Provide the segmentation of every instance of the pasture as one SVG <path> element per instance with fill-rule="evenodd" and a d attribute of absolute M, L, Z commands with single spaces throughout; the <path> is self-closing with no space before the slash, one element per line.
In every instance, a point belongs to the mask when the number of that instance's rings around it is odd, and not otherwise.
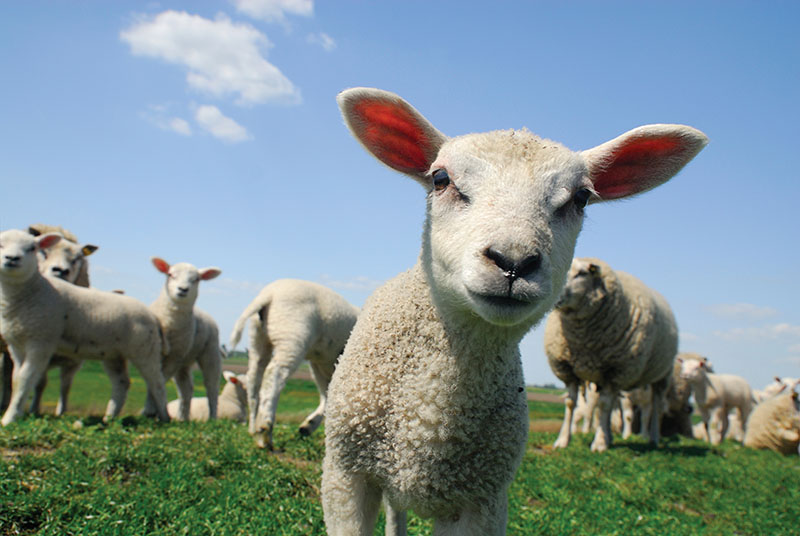
<path fill-rule="evenodd" d="M 131 391 L 122 417 L 105 427 L 99 420 L 108 396 L 108 382 L 97 362 L 87 362 L 75 379 L 67 418 L 26 418 L 0 431 L 0 534 L 85 535 L 301 535 L 324 534 L 319 489 L 324 443 L 322 429 L 306 440 L 296 433 L 297 424 L 318 404 L 315 388 L 310 381 L 293 378 L 282 396 L 275 436 L 276 454 L 256 449 L 244 426 L 230 422 L 160 424 L 135 416 L 144 401 L 144 384 L 133 369 Z M 609 452 L 599 455 L 589 453 L 590 436 L 577 435 L 567 450 L 552 451 L 562 404 L 546 401 L 530 401 L 531 431 L 524 461 L 511 487 L 508 534 L 797 534 L 800 515 L 800 464 L 798 458 L 750 450 L 727 440 L 718 448 L 687 438 L 665 440 L 657 450 L 637 439 L 617 440 Z M 52 412 L 58 381 L 51 370 L 44 411 Z M 430 535 L 430 524 L 411 515 L 409 533 Z M 173 383 L 168 384 L 170 400 L 176 396 Z M 195 396 L 203 396 L 199 381 Z"/>

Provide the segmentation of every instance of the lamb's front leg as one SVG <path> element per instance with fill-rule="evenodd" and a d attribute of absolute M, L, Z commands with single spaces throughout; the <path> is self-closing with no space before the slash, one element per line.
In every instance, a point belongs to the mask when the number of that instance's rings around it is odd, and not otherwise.
<path fill-rule="evenodd" d="M 565 411 L 563 423 L 558 437 L 554 444 L 554 448 L 565 448 L 569 445 L 571 438 L 571 433 L 573 416 L 578 394 L 578 383 L 572 383 L 567 385 L 568 390 L 567 397 L 565 400 Z"/>
<path fill-rule="evenodd" d="M 503 490 L 493 498 L 456 514 L 434 519 L 434 536 L 502 536 L 506 534 L 507 516 L 507 491 Z"/>
<path fill-rule="evenodd" d="M 9 344 L 9 349 L 14 365 L 12 375 L 12 387 L 9 405 L 1 421 L 0 425 L 6 426 L 24 414 L 25 403 L 29 394 L 46 371 L 49 361 L 55 350 L 55 345 L 49 344 L 28 344 L 25 349 Z"/>
<path fill-rule="evenodd" d="M 598 404 L 600 410 L 599 423 L 594 439 L 591 445 L 591 452 L 605 452 L 611 444 L 612 440 L 611 427 L 611 412 L 617 397 L 618 393 L 608 387 L 604 386 L 600 389 Z"/>
<path fill-rule="evenodd" d="M 382 492 L 378 488 L 368 485 L 365 476 L 351 474 L 339 468 L 333 460 L 332 454 L 328 450 L 323 462 L 323 470 L 321 488 L 324 519 L 328 536 L 373 536 L 381 501 Z"/>

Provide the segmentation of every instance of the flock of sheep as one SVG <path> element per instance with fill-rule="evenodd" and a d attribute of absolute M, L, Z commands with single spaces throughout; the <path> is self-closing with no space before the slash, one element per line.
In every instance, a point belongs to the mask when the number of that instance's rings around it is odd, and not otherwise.
<path fill-rule="evenodd" d="M 435 534 L 505 534 L 508 487 L 521 461 L 528 433 L 528 409 L 519 351 L 519 340 L 555 306 L 546 323 L 545 348 L 554 372 L 567 386 L 565 419 L 555 447 L 567 447 L 578 414 L 590 421 L 596 405 L 600 418 L 591 450 L 604 451 L 611 443 L 612 413 L 622 392 L 623 430 L 630 435 L 637 406 L 642 433 L 656 443 L 667 420 L 679 431 L 691 428 L 686 407 L 691 386 L 710 441 L 717 442 L 726 434 L 728 412 L 735 407 L 746 430 L 744 444 L 784 451 L 800 443 L 800 416 L 794 384 L 785 385 L 751 412 L 750 388 L 713 372 L 707 360 L 683 354 L 677 361 L 677 327 L 666 300 L 632 276 L 614 270 L 599 259 L 573 259 L 586 205 L 640 194 L 670 179 L 704 147 L 708 139 L 698 130 L 682 125 L 641 126 L 593 149 L 576 152 L 522 129 L 447 137 L 397 94 L 361 87 L 340 93 L 338 100 L 345 122 L 356 139 L 379 161 L 417 181 L 427 191 L 421 253 L 415 265 L 377 289 L 361 311 L 324 286 L 297 280 L 279 280 L 267 286 L 241 314 L 230 340 L 233 350 L 249 320 L 249 359 L 247 375 L 225 373 L 226 385 L 218 398 L 222 355 L 215 321 L 194 307 L 200 281 L 216 277 L 221 271 L 152 259 L 157 270 L 167 276 L 163 292 L 150 307 L 123 295 L 98 291 L 76 278 L 94 247 L 81 245 L 63 229 L 8 230 L 0 233 L 0 331 L 13 361 L 13 383 L 2 426 L 18 418 L 34 390 L 33 411 L 38 410 L 46 367 L 62 365 L 62 388 L 57 414 L 65 412 L 68 386 L 82 359 L 101 359 L 113 385 L 105 418 L 118 415 L 128 390 L 127 362 L 135 364 L 148 385 L 145 413 L 163 420 L 225 417 L 246 420 L 259 446 L 270 447 L 278 394 L 301 361 L 307 358 L 320 393 L 320 406 L 303 422 L 300 432 L 308 435 L 327 419 L 321 493 L 326 527 L 330 535 L 372 534 L 381 504 L 386 510 L 386 534 L 406 534 L 406 510 L 434 519 Z M 192 399 L 192 365 L 202 370 L 208 399 Z M 164 383 L 174 376 L 180 399 L 167 405 Z"/>

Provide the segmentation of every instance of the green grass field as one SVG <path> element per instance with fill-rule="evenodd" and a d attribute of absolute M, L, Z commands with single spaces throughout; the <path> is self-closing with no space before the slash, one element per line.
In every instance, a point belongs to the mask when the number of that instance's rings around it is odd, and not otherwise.
<path fill-rule="evenodd" d="M 135 416 L 144 400 L 144 386 L 136 376 L 123 417 L 104 427 L 99 421 L 108 395 L 108 381 L 97 364 L 89 362 L 76 378 L 71 398 L 70 416 L 27 418 L 0 431 L 0 535 L 34 534 L 51 535 L 324 535 L 319 497 L 320 465 L 324 450 L 323 429 L 305 440 L 296 433 L 297 423 L 319 402 L 312 382 L 292 379 L 281 399 L 275 442 L 279 452 L 271 453 L 256 449 L 244 426 L 230 422 L 160 424 Z M 797 534 L 800 530 L 800 463 L 797 458 L 750 450 L 728 441 L 716 449 L 690 439 L 667 440 L 656 450 L 637 439 L 619 441 L 603 456 L 589 453 L 590 437 L 578 434 L 568 450 L 552 451 L 555 432 L 531 432 L 524 461 L 511 488 L 508 535 L 550 534 L 714 534 Z M 563 412 L 560 403 L 530 402 L 533 430 L 541 422 L 557 422 Z M 431 534 L 430 523 L 411 516 L 410 534 Z M 46 411 L 52 411 L 58 382 L 52 377 L 46 395 Z"/>

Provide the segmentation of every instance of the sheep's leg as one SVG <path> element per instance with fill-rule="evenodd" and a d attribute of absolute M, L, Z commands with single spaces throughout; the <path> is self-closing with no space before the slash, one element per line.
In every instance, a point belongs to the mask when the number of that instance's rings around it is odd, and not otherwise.
<path fill-rule="evenodd" d="M 318 407 L 304 420 L 299 429 L 300 434 L 304 436 L 308 436 L 316 430 L 323 421 L 327 398 L 327 391 L 332 375 L 334 369 L 333 365 L 326 367 L 321 366 L 319 363 L 311 362 L 310 366 L 313 378 L 318 389 L 320 400 Z"/>
<path fill-rule="evenodd" d="M 718 406 L 711 411 L 710 420 L 707 429 L 710 443 L 713 445 L 719 445 L 723 438 L 722 432 L 723 424 L 723 419 L 727 420 L 726 410 L 722 406 Z"/>
<path fill-rule="evenodd" d="M 307 348 L 307 344 L 297 344 L 293 343 L 276 345 L 273 357 L 265 371 L 259 396 L 260 400 L 255 422 L 256 433 L 255 437 L 258 447 L 272 449 L 272 432 L 274 425 L 279 397 L 288 379 L 297 369 L 305 356 Z"/>
<path fill-rule="evenodd" d="M 218 402 L 220 387 L 220 380 L 222 373 L 221 356 L 217 347 L 210 343 L 198 359 L 198 363 L 203 375 L 203 380 L 207 395 L 209 414 L 209 419 L 216 419 L 218 412 Z"/>
<path fill-rule="evenodd" d="M 0 412 L 4 412 L 7 408 L 10 402 L 12 386 L 13 362 L 8 352 L 3 352 L 2 359 L 2 383 L 0 386 L 0 390 L 2 390 L 2 396 L 0 396 Z"/>
<path fill-rule="evenodd" d="M 658 419 L 655 419 L 655 414 L 652 403 L 648 403 L 640 406 L 640 423 L 639 436 L 646 440 L 653 443 L 658 443 L 658 438 L 659 430 L 653 430 L 653 424 L 658 423 Z M 653 438 L 654 433 L 657 435 Z"/>
<path fill-rule="evenodd" d="M 177 387 L 179 398 L 179 404 L 178 419 L 187 423 L 190 419 L 190 409 L 193 392 L 193 379 L 190 364 L 177 370 L 174 376 L 174 380 Z"/>
<path fill-rule="evenodd" d="M 137 367 L 147 386 L 147 390 L 152 398 L 151 402 L 155 408 L 155 414 L 158 419 L 163 422 L 169 422 L 170 418 L 167 412 L 166 405 L 167 404 L 166 395 L 165 380 L 161 370 L 160 361 L 160 354 L 146 357 L 134 363 Z"/>
<path fill-rule="evenodd" d="M 56 416 L 61 416 L 65 414 L 67 410 L 67 404 L 69 392 L 74 378 L 77 372 L 82 366 L 82 361 L 71 359 L 69 359 L 62 364 L 60 374 L 60 380 L 59 401 L 58 401 L 55 413 Z"/>
<path fill-rule="evenodd" d="M 41 415 L 41 403 L 48 381 L 47 369 L 36 384 L 34 390 L 31 404 L 29 409 L 29 413 L 35 416 Z"/>
<path fill-rule="evenodd" d="M 406 511 L 398 510 L 393 508 L 386 497 L 384 497 L 385 523 L 385 536 L 407 536 L 407 516 Z"/>
<path fill-rule="evenodd" d="M 658 444 L 661 436 L 661 422 L 666 406 L 666 395 L 672 376 L 668 376 L 652 384 L 652 401 L 649 410 L 649 416 L 650 420 L 649 425 L 650 435 L 649 440 L 651 444 Z M 645 430 L 646 423 L 643 411 L 642 420 L 642 430 Z"/>
<path fill-rule="evenodd" d="M 434 519 L 433 536 L 502 536 L 506 534 L 507 516 L 507 491 L 503 490 L 492 499 L 472 509 L 465 510 L 455 515 Z"/>
<path fill-rule="evenodd" d="M 327 452 L 323 464 L 323 469 L 321 489 L 324 518 L 328 536 L 372 536 L 380 509 L 382 494 L 380 489 L 367 484 L 365 476 L 351 474 L 339 469 L 331 459 L 331 453 Z"/>
<path fill-rule="evenodd" d="M 600 409 L 599 425 L 596 432 L 595 437 L 591 445 L 591 452 L 605 452 L 611 444 L 612 440 L 611 427 L 611 412 L 618 393 L 608 387 L 603 386 L 600 390 L 598 400 L 598 405 Z"/>
<path fill-rule="evenodd" d="M 571 438 L 571 433 L 573 414 L 578 394 L 578 383 L 571 383 L 567 385 L 568 390 L 567 397 L 565 399 L 565 411 L 564 420 L 558 437 L 553 446 L 555 448 L 565 448 L 569 445 Z"/>
<path fill-rule="evenodd" d="M 259 323 L 252 322 L 250 326 L 251 334 L 246 385 L 249 415 L 248 421 L 249 425 L 249 433 L 254 436 L 257 430 L 256 425 L 256 421 L 259 403 L 260 389 L 263 380 L 264 372 L 272 357 L 272 346 L 262 325 Z"/>
<path fill-rule="evenodd" d="M 629 393 L 622 393 L 620 400 L 622 415 L 622 439 L 628 439 L 632 434 L 632 426 L 634 415 L 634 405 Z"/>
<path fill-rule="evenodd" d="M 9 344 L 9 348 L 14 365 L 12 375 L 12 387 L 9 405 L 1 421 L 0 425 L 6 426 L 24 414 L 25 403 L 29 394 L 42 375 L 46 372 L 48 363 L 55 349 L 53 344 L 29 344 L 25 349 L 25 354 L 19 348 Z"/>
<path fill-rule="evenodd" d="M 107 405 L 104 421 L 108 422 L 111 419 L 119 415 L 125 402 L 130 385 L 130 378 L 126 359 L 121 359 L 104 360 L 102 363 L 104 369 L 109 378 L 111 385 L 111 397 Z"/>

